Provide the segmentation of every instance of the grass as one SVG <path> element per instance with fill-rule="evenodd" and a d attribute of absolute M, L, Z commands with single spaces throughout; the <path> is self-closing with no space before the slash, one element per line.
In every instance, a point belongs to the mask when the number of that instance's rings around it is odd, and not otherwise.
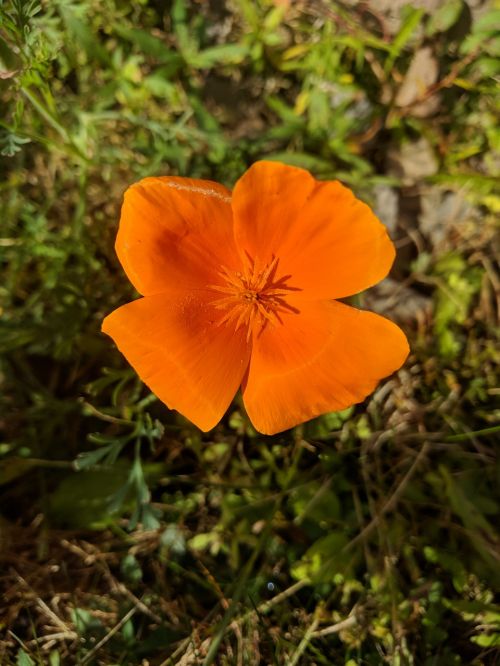
<path fill-rule="evenodd" d="M 348 7 L 336 2 L 122 2 L 118 0 L 13 0 L 0 4 L 1 185 L 0 282 L 0 652 L 2 666 L 227 664 L 488 666 L 500 662 L 498 439 L 498 295 L 499 129 L 497 120 L 500 37 L 496 5 L 449 0 L 434 10 L 396 3 L 389 14 L 373 3 Z M 363 405 L 323 417 L 271 439 L 253 431 L 237 399 L 220 426 L 206 436 L 154 399 L 100 330 L 102 317 L 134 295 L 112 252 L 122 194 L 128 185 L 144 175 L 174 174 L 213 179 L 231 186 L 251 162 L 264 157 L 304 166 L 321 178 L 339 178 L 375 207 L 395 241 L 399 253 L 390 278 L 355 301 L 397 320 L 411 338 L 412 354 L 402 371 L 385 381 Z"/>

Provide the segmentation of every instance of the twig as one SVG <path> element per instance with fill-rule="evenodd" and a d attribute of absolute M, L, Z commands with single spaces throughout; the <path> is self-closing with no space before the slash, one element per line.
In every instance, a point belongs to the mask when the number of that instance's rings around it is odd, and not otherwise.
<path fill-rule="evenodd" d="M 236 622 L 239 626 L 250 618 L 256 618 L 259 614 L 263 614 L 286 599 L 310 584 L 309 579 L 302 579 L 276 595 L 271 599 L 260 604 L 256 609 L 248 611 L 231 623 L 231 629 Z M 192 635 L 182 641 L 178 648 L 166 659 L 159 666 L 180 666 L 180 663 L 186 663 L 173 661 L 182 654 L 190 644 L 194 644 Z M 191 653 L 194 647 L 190 647 L 183 658 Z M 201 646 L 203 649 L 205 642 Z"/>
<path fill-rule="evenodd" d="M 395 508 L 406 488 L 421 462 L 426 455 L 430 447 L 429 443 L 425 442 L 408 471 L 388 501 L 364 529 L 343 548 L 344 551 L 349 550 L 355 545 L 366 538 L 377 526 L 384 515 Z"/>
<path fill-rule="evenodd" d="M 260 604 L 257 609 L 259 613 L 266 613 L 272 608 L 310 584 L 309 580 L 304 578 L 295 583 L 280 593 L 276 595 L 271 599 Z M 256 614 L 256 611 L 250 611 L 237 621 L 242 622 L 250 615 Z"/>
<path fill-rule="evenodd" d="M 296 650 L 291 659 L 286 661 L 286 666 L 297 666 L 301 657 L 314 634 L 317 627 L 319 623 L 319 614 L 316 612 L 316 616 L 306 631 Z"/>
<path fill-rule="evenodd" d="M 303 509 L 296 517 L 293 522 L 297 525 L 301 525 L 307 516 L 309 512 L 317 503 L 330 488 L 333 476 L 329 476 L 322 484 L 320 488 L 316 492 Z"/>
<path fill-rule="evenodd" d="M 116 417 L 112 415 L 107 414 L 99 410 L 93 405 L 84 399 L 80 399 L 79 401 L 92 415 L 96 416 L 102 420 L 115 424 L 131 425 L 135 425 L 133 421 L 121 418 Z"/>
<path fill-rule="evenodd" d="M 87 565 L 95 563 L 99 568 L 112 588 L 119 593 L 129 598 L 140 611 L 149 617 L 158 624 L 162 624 L 162 619 L 135 595 L 122 583 L 115 579 L 110 570 L 105 560 L 97 558 L 101 553 L 90 553 L 74 544 L 64 539 L 60 542 L 65 548 L 78 555 Z"/>
<path fill-rule="evenodd" d="M 339 632 L 352 627 L 359 623 L 356 617 L 353 612 L 355 610 L 353 609 L 347 618 L 334 624 L 319 630 L 313 632 L 312 637 L 315 638 L 325 636 Z"/>
<path fill-rule="evenodd" d="M 40 609 L 49 619 L 65 633 L 72 633 L 70 627 L 50 609 L 46 603 L 40 598 L 29 584 L 15 569 L 11 569 L 17 580 L 35 595 L 37 605 Z"/>
<path fill-rule="evenodd" d="M 33 639 L 28 642 L 28 645 L 37 645 L 41 643 L 57 642 L 63 640 L 74 640 L 79 638 L 79 636 L 76 632 L 72 631 L 60 631 L 62 632 L 57 632 L 38 637 Z"/>
<path fill-rule="evenodd" d="M 218 583 L 212 574 L 199 558 L 196 558 L 198 565 L 203 573 L 213 586 L 220 600 L 221 604 L 225 611 L 228 611 L 230 605 Z M 237 661 L 237 666 L 243 666 L 243 639 L 240 625 L 234 621 L 229 625 L 236 635 L 238 648 Z"/>
<path fill-rule="evenodd" d="M 389 500 L 366 527 L 344 547 L 344 551 L 348 550 L 368 536 L 377 526 L 383 516 L 388 512 L 394 509 L 418 467 L 430 448 L 430 444 L 426 441 L 419 452 L 410 468 Z M 233 621 L 230 626 L 234 629 L 235 624 L 240 625 L 249 618 L 266 613 L 272 608 L 312 583 L 307 577 L 298 581 L 271 599 L 262 603 L 254 610 L 249 611 Z M 325 631 L 325 634 L 314 633 L 314 636 L 332 633 L 354 625 L 357 621 L 354 616 L 350 616 L 343 621 L 319 631 Z M 161 666 L 176 663 L 171 660 L 178 656 L 192 640 L 191 636 L 182 643 L 173 655 L 163 662 Z M 219 634 L 219 641 L 228 627 L 223 627 Z M 190 656 L 188 651 L 184 657 Z M 205 640 L 201 647 L 205 647 Z"/>
<path fill-rule="evenodd" d="M 205 639 L 202 644 L 196 645 L 194 641 L 193 632 L 190 636 L 183 640 L 176 650 L 158 666 L 187 666 L 193 662 L 193 659 L 200 659 L 200 651 L 203 656 L 206 652 L 210 643 L 210 638 Z M 182 653 L 182 657 L 177 662 L 176 660 Z"/>
<path fill-rule="evenodd" d="M 133 606 L 124 616 L 103 638 L 82 658 L 80 662 L 82 665 L 90 661 L 100 648 L 104 646 L 126 623 L 137 611 L 137 606 Z"/>

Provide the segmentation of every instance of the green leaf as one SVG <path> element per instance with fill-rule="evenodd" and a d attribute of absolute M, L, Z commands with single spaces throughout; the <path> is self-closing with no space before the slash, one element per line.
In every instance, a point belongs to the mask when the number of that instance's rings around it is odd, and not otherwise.
<path fill-rule="evenodd" d="M 169 524 L 160 536 L 160 545 L 168 552 L 181 557 L 186 551 L 186 542 L 183 530 L 176 524 Z"/>
<path fill-rule="evenodd" d="M 431 36 L 436 33 L 448 31 L 457 21 L 463 9 L 463 4 L 462 0 L 446 0 L 433 11 L 426 26 L 426 32 L 427 36 Z"/>
<path fill-rule="evenodd" d="M 135 637 L 135 631 L 133 622 L 131 617 L 123 626 L 121 630 L 122 637 L 126 643 L 133 644 Z"/>
<path fill-rule="evenodd" d="M 213 67 L 218 64 L 240 64 L 248 54 L 248 46 L 240 44 L 225 44 L 208 48 L 195 54 L 192 54 L 187 57 L 188 62 L 191 66 L 202 69 Z"/>
<path fill-rule="evenodd" d="M 173 629 L 166 626 L 162 626 L 153 630 L 147 637 L 140 640 L 135 647 L 135 650 L 138 655 L 143 655 L 149 658 L 152 653 L 164 653 L 171 645 L 173 643 L 178 641 L 187 635 L 180 629 Z"/>
<path fill-rule="evenodd" d="M 299 580 L 309 579 L 316 583 L 331 582 L 336 574 L 346 574 L 354 562 L 352 554 L 347 552 L 346 547 L 348 540 L 345 534 L 340 532 L 333 532 L 319 539 L 309 548 L 299 561 L 294 563 L 291 570 L 293 577 Z"/>
<path fill-rule="evenodd" d="M 443 568 L 451 573 L 453 584 L 456 590 L 460 592 L 465 588 L 468 578 L 468 574 L 459 558 L 454 556 L 452 553 L 448 553 L 443 550 L 428 546 L 424 547 L 424 554 L 427 560 L 435 564 L 440 564 Z"/>
<path fill-rule="evenodd" d="M 1 149 L 0 153 L 2 156 L 11 157 L 22 150 L 22 146 L 25 144 L 30 143 L 30 139 L 23 137 L 19 136 L 12 132 L 0 132 L 0 145 Z"/>
<path fill-rule="evenodd" d="M 113 464 L 117 459 L 124 445 L 124 442 L 112 442 L 93 451 L 88 451 L 80 453 L 74 462 L 75 469 L 82 470 L 92 467 L 100 463 Z"/>
<path fill-rule="evenodd" d="M 324 134 L 326 135 L 332 115 L 332 107 L 329 94 L 324 91 L 316 89 L 312 89 L 309 95 L 308 110 L 308 128 L 311 133 Z"/>
<path fill-rule="evenodd" d="M 500 606 L 489 603 L 486 603 L 482 601 L 473 601 L 466 599 L 448 599 L 444 601 L 445 605 L 455 611 L 467 617 L 463 619 L 493 611 L 500 613 Z"/>
<path fill-rule="evenodd" d="M 136 557 L 133 554 L 129 553 L 121 560 L 120 569 L 123 575 L 128 582 L 133 584 L 141 581 L 143 573 L 140 565 Z"/>
<path fill-rule="evenodd" d="M 385 63 L 384 70 L 387 75 L 393 66 L 395 61 L 398 57 L 413 35 L 417 27 L 420 23 L 425 12 L 420 8 L 412 8 L 409 4 L 404 8 L 407 10 L 407 14 L 398 33 L 395 37 L 390 47 L 389 53 Z"/>
<path fill-rule="evenodd" d="M 191 58 L 195 58 L 199 49 L 197 40 L 193 32 L 187 24 L 187 9 L 185 0 L 174 0 L 173 6 L 171 11 L 171 15 L 178 46 L 183 58 L 189 63 Z"/>
<path fill-rule="evenodd" d="M 282 99 L 277 96 L 268 96 L 265 101 L 268 107 L 285 123 L 291 126 L 295 132 L 298 127 L 304 126 L 304 119 L 294 111 L 295 110 L 285 103 Z"/>
<path fill-rule="evenodd" d="M 56 650 L 52 650 L 49 656 L 49 666 L 60 666 L 61 664 L 61 658 L 59 652 Z"/>
<path fill-rule="evenodd" d="M 338 520 L 340 516 L 340 503 L 337 496 L 329 484 L 317 482 L 301 486 L 291 493 L 290 498 L 292 509 L 296 517 L 294 523 L 301 524 L 306 520 L 310 520 L 324 528 L 324 526 L 331 524 Z"/>
<path fill-rule="evenodd" d="M 12 457 L 2 460 L 0 471 L 0 486 L 8 483 L 22 476 L 31 470 L 36 467 L 36 463 L 28 459 L 24 459 L 20 457 Z"/>
<path fill-rule="evenodd" d="M 70 5 L 61 5 L 60 10 L 72 44 L 79 46 L 86 54 L 90 61 L 97 59 L 106 66 L 110 61 L 110 57 L 107 51 L 103 47 L 93 31 L 86 22 L 81 19 L 70 9 Z"/>
<path fill-rule="evenodd" d="M 270 10 L 267 14 L 264 19 L 263 25 L 263 29 L 265 33 L 271 33 L 277 29 L 282 22 L 285 14 L 285 6 L 276 6 Z"/>
<path fill-rule="evenodd" d="M 466 54 L 470 53 L 476 50 L 494 56 L 500 55 L 500 30 L 498 26 L 500 26 L 500 9 L 494 9 L 485 13 L 473 23 L 471 35 L 470 33 L 460 46 L 460 52 Z"/>
<path fill-rule="evenodd" d="M 16 661 L 16 666 L 35 666 L 35 663 L 27 653 L 21 648 L 20 648 L 17 654 Z"/>
<path fill-rule="evenodd" d="M 459 328 L 466 322 L 473 298 L 481 288 L 482 270 L 475 267 L 471 268 L 463 258 L 456 253 L 448 253 L 440 258 L 435 267 L 435 273 L 438 277 L 438 288 L 435 295 L 436 306 L 434 320 L 434 328 L 438 341 L 440 354 L 445 358 L 453 358 L 458 355 L 463 345 L 464 337 Z"/>
<path fill-rule="evenodd" d="M 266 156 L 267 160 L 283 162 L 292 166 L 297 166 L 309 170 L 318 175 L 326 176 L 333 173 L 334 169 L 333 165 L 327 161 L 314 155 L 298 152 L 281 152 L 277 153 L 272 153 Z"/>
<path fill-rule="evenodd" d="M 71 619 L 75 627 L 77 633 L 83 637 L 91 637 L 94 639 L 104 636 L 105 630 L 103 623 L 89 611 L 86 609 L 77 607 L 70 609 L 70 613 Z"/>
<path fill-rule="evenodd" d="M 152 35 L 148 32 L 144 30 L 136 28 L 130 28 L 117 23 L 113 28 L 118 35 L 124 39 L 137 46 L 142 54 L 155 58 L 159 63 L 166 64 L 176 63 L 179 67 L 182 63 L 182 59 L 178 53 L 171 49 L 160 39 Z"/>
<path fill-rule="evenodd" d="M 486 648 L 496 647 L 500 647 L 500 633 L 493 633 L 489 634 L 483 633 L 477 636 L 473 636 L 470 638 L 471 642 L 475 643 L 480 646 Z"/>
<path fill-rule="evenodd" d="M 109 506 L 111 500 L 118 491 L 125 488 L 123 502 L 130 498 L 130 491 L 126 485 L 128 474 L 128 467 L 123 464 L 115 464 L 112 469 L 99 469 L 86 470 L 67 476 L 51 494 L 49 504 L 49 511 L 51 518 L 56 524 L 76 528 L 102 528 L 114 522 Z"/>
<path fill-rule="evenodd" d="M 172 8 L 170 13 L 172 21 L 173 21 L 174 25 L 177 24 L 186 22 L 187 16 L 187 9 L 185 0 L 174 0 Z"/>
<path fill-rule="evenodd" d="M 445 482 L 445 490 L 453 510 L 461 519 L 463 523 L 469 530 L 482 531 L 486 534 L 494 535 L 495 531 L 493 527 L 480 511 L 474 502 L 474 498 L 467 495 L 462 487 L 446 466 L 440 465 L 439 471 Z"/>

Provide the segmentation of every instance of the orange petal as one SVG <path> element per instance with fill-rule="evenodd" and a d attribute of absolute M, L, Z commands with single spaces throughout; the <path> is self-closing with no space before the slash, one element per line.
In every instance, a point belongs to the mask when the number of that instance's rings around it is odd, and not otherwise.
<path fill-rule="evenodd" d="M 248 414 L 256 429 L 265 434 L 275 434 L 324 413 L 343 409 L 362 400 L 374 390 L 380 379 L 390 374 L 402 365 L 409 352 L 407 340 L 400 328 L 390 321 L 373 313 L 356 309 L 337 302 L 312 302 L 296 301 L 300 306 L 300 314 L 287 313 L 282 315 L 283 325 L 266 327 L 254 343 L 248 374 L 242 389 L 244 402 Z"/>
<path fill-rule="evenodd" d="M 248 367 L 249 351 L 244 331 L 235 332 L 234 328 L 216 324 L 222 315 L 203 300 L 203 294 L 179 293 L 175 295 L 159 295 L 147 296 L 125 305 L 112 312 L 103 322 L 103 331 L 112 337 L 118 347 L 141 378 L 149 387 L 169 408 L 177 410 L 206 432 L 217 424 L 230 404 Z"/>
<path fill-rule="evenodd" d="M 236 252 L 232 226 L 231 193 L 224 187 L 215 182 L 175 177 L 151 177 L 142 180 L 128 189 L 125 194 L 116 244 L 116 250 L 123 268 L 138 291 L 144 295 L 167 292 L 171 287 L 202 288 L 214 282 L 214 276 L 220 269 L 221 264 L 233 269 Z"/>
<path fill-rule="evenodd" d="M 325 182 L 317 181 L 305 170 L 278 163 L 265 161 L 255 163 L 236 184 L 233 193 L 233 208 L 236 242 L 241 253 L 260 258 L 263 264 L 269 263 L 274 256 L 279 257 L 280 274 L 291 275 L 290 282 L 301 288 L 307 299 L 340 298 L 357 293 L 375 284 L 387 275 L 395 256 L 395 250 L 386 230 L 367 205 L 356 199 L 350 190 L 336 181 Z"/>

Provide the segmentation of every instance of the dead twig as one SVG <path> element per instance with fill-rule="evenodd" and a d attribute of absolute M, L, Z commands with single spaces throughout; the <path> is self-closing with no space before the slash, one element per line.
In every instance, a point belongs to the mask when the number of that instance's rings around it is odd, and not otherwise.
<path fill-rule="evenodd" d="M 67 634 L 72 633 L 71 629 L 61 618 L 56 615 L 44 601 L 40 598 L 29 584 L 15 569 L 11 569 L 12 574 L 15 576 L 16 580 L 20 583 L 34 595 L 37 605 L 43 614 L 53 622 L 55 626 L 59 627 L 63 633 Z"/>
<path fill-rule="evenodd" d="M 88 663 L 101 648 L 115 635 L 138 610 L 137 606 L 133 606 L 123 617 L 89 652 L 81 659 L 80 664 L 84 664 Z"/>
<path fill-rule="evenodd" d="M 359 623 L 354 613 L 354 607 L 348 617 L 334 624 L 315 631 L 313 632 L 312 637 L 316 638 L 325 636 L 340 632 L 353 627 Z"/>
<path fill-rule="evenodd" d="M 365 526 L 359 534 L 355 537 L 344 547 L 344 551 L 349 550 L 361 541 L 363 541 L 378 525 L 383 516 L 395 508 L 405 491 L 409 483 L 423 459 L 425 458 L 431 445 L 426 441 L 419 452 L 407 473 L 403 478 L 390 498 L 374 517 L 369 524 Z"/>

